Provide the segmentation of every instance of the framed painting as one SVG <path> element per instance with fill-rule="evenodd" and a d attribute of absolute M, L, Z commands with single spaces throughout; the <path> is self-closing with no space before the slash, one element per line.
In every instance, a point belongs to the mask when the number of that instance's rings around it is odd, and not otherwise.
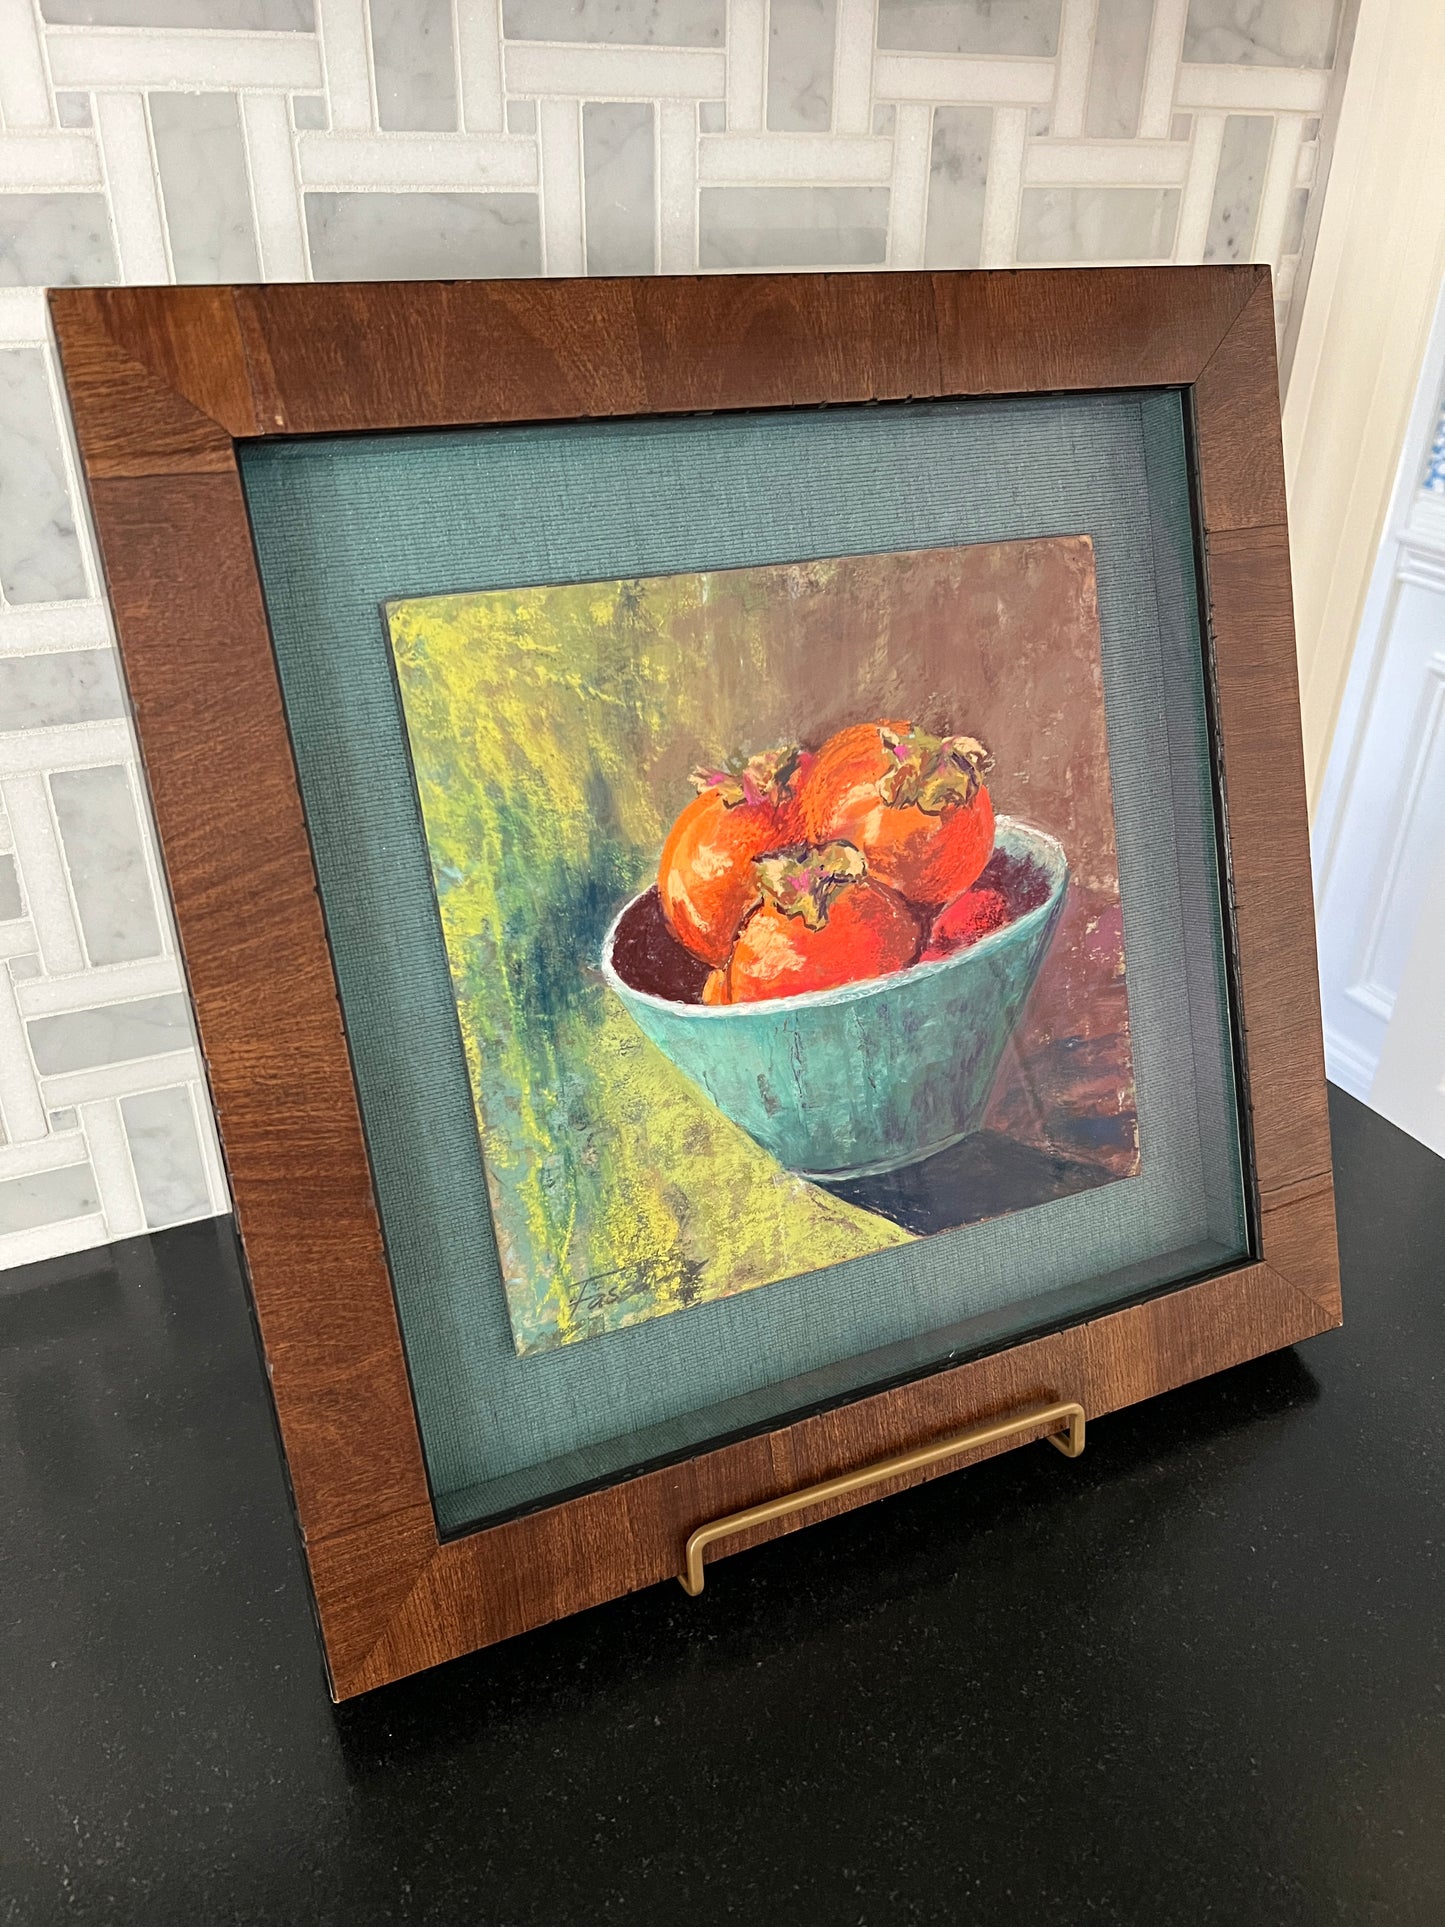
<path fill-rule="evenodd" d="M 1085 1419 L 1332 1326 L 1339 1317 L 1267 271 L 1254 268 L 60 292 L 52 309 L 335 1692 L 340 1698 L 666 1576 L 699 1590 L 705 1559 L 1022 1442 L 1081 1449 Z"/>
<path fill-rule="evenodd" d="M 515 1342 L 519 1353 L 580 1339 L 1134 1174 L 1139 1158 L 1092 544 L 1080 535 L 399 601 L 385 611 L 474 1100 Z"/>

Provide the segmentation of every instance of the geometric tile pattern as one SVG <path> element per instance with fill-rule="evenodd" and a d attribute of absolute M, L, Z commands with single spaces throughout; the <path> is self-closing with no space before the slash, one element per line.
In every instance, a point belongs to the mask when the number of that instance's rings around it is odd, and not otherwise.
<path fill-rule="evenodd" d="M 40 294 L 0 287 L 0 1267 L 80 1248 L 225 1209 L 226 1193 L 93 553 L 79 524 L 74 464 L 62 428 Z M 0 153 L 14 145 L 7 126 Z"/>
<path fill-rule="evenodd" d="M 1292 297 L 1341 27 L 1341 0 L 0 0 L 0 1267 L 226 1208 L 225 1192 L 155 850 L 58 394 L 39 288 L 59 283 L 622 273 L 1254 259 L 1273 265 L 1280 323 Z"/>

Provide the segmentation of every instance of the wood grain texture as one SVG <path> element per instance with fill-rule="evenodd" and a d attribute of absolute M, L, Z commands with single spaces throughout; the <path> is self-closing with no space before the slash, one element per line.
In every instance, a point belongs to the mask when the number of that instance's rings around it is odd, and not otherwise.
<path fill-rule="evenodd" d="M 92 502 L 126 670 L 225 1156 L 303 1528 L 325 1530 L 426 1498 L 421 1456 L 339 1004 L 239 477 L 233 472 L 92 480 Z"/>
<path fill-rule="evenodd" d="M 1317 971 L 1312 940 L 1313 906 L 1287 532 L 1280 524 L 1260 529 L 1206 530 L 1206 557 L 1217 708 L 1230 836 L 1230 870 L 1257 1182 L 1265 1206 L 1283 1189 L 1328 1174 L 1331 1158 L 1326 1104 Z"/>
<path fill-rule="evenodd" d="M 941 393 L 1000 394 L 1155 386 L 1185 386 L 1197 380 L 1269 273 L 1254 267 L 1019 270 L 933 275 Z"/>
<path fill-rule="evenodd" d="M 117 343 L 106 324 L 103 290 L 55 290 L 49 298 L 83 466 L 88 479 L 143 474 L 225 472 L 234 465 L 230 431 Z M 140 290 L 146 296 L 160 291 Z"/>
<path fill-rule="evenodd" d="M 1213 532 L 1254 527 L 1281 526 L 1286 522 L 1285 479 L 1279 421 L 1279 392 L 1272 283 L 1268 268 L 1259 268 L 1253 293 L 1193 385 L 1204 523 Z"/>
<path fill-rule="evenodd" d="M 1337 1320 L 1257 1265 L 733 1445 L 443 1546 L 418 1574 L 380 1638 L 370 1646 L 349 1605 L 355 1573 L 371 1566 L 373 1541 L 364 1531 L 311 1549 L 336 1693 L 345 1697 L 639 1587 L 677 1577 L 687 1535 L 695 1526 L 991 1416 L 1055 1398 L 1078 1399 L 1093 1418 L 1326 1329 Z M 1041 1429 L 767 1525 L 728 1542 L 722 1557 L 1042 1437 Z"/>
<path fill-rule="evenodd" d="M 1207 365 L 1268 275 L 1262 268 L 1067 269 L 987 274 L 852 274 L 348 285 L 299 284 L 228 289 L 126 289 L 84 294 L 95 318 L 127 355 L 236 436 L 854 402 L 880 399 L 1189 383 Z M 77 297 L 55 296 L 58 327 Z"/>
<path fill-rule="evenodd" d="M 1264 1257 L 1272 1270 L 1321 1309 L 1335 1326 L 1342 1321 L 1340 1281 L 1337 1259 L 1333 1172 L 1294 1188 L 1263 1211 L 1261 1234 Z"/>
<path fill-rule="evenodd" d="M 931 275 L 861 275 L 59 292 L 51 301 L 336 1692 L 344 1696 L 676 1572 L 687 1532 L 703 1521 L 1035 1399 L 1077 1396 L 1093 1416 L 1327 1328 L 1339 1319 L 1283 515 L 1267 272 L 1253 267 Z M 1218 715 L 1232 835 L 1235 916 L 1265 1261 L 443 1546 L 437 1541 L 336 991 L 232 443 L 237 437 L 973 394 L 1192 383 L 1209 567 Z"/>
<path fill-rule="evenodd" d="M 157 307 L 157 289 L 118 287 L 95 291 L 93 297 L 100 322 L 127 353 L 165 386 L 183 396 L 235 436 L 261 434 L 271 425 L 256 413 L 253 378 L 238 314 L 239 290 L 226 286 L 182 286 L 166 289 L 166 307 Z"/>

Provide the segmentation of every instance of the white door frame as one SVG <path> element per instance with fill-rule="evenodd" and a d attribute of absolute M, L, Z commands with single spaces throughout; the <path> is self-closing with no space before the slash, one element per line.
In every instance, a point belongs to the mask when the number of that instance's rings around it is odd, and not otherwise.
<path fill-rule="evenodd" d="M 1311 836 L 1316 902 L 1321 914 L 1336 870 L 1345 815 L 1360 776 L 1368 724 L 1379 689 L 1384 653 L 1403 582 L 1418 581 L 1433 587 L 1441 583 L 1441 558 L 1445 551 L 1445 497 L 1428 499 L 1421 486 L 1445 391 L 1445 283 L 1437 284 L 1435 312 L 1394 476 L 1381 539 L 1365 589 L 1361 613 L 1335 723 L 1329 757 L 1317 791 Z"/>
<path fill-rule="evenodd" d="M 1445 973 L 1440 962 L 1445 953 L 1445 853 L 1442 849 L 1415 930 L 1414 940 L 1401 980 L 1370 1095 L 1371 1107 L 1445 1157 Z"/>
<path fill-rule="evenodd" d="M 1428 990 L 1422 985 L 1401 1002 L 1419 926 L 1433 891 L 1445 842 L 1445 497 L 1421 488 L 1445 385 L 1445 301 L 1441 299 L 1424 359 L 1382 540 L 1365 596 L 1364 611 L 1315 818 L 1313 841 L 1325 1055 L 1330 1077 L 1355 1096 L 1378 1105 L 1377 1076 L 1384 1052 L 1390 1055 L 1394 1110 L 1411 1109 L 1410 1065 L 1434 1088 L 1445 1063 L 1424 1060 L 1425 1039 L 1393 1035 L 1399 1027 L 1424 1024 Z"/>
<path fill-rule="evenodd" d="M 1445 267 L 1445 114 L 1439 105 L 1445 77 L 1445 4 L 1440 0 L 1362 0 L 1318 234 L 1284 406 L 1283 420 L 1308 788 L 1312 802 L 1321 797 L 1330 748 L 1398 478 Z"/>
<path fill-rule="evenodd" d="M 1402 1018 L 1420 1002 L 1410 944 L 1426 897 L 1445 820 L 1445 505 L 1419 489 L 1445 375 L 1445 115 L 1438 106 L 1445 75 L 1445 7 L 1440 0 L 1362 0 L 1283 415 L 1307 776 L 1311 800 L 1327 1067 L 1334 1079 L 1369 1100 L 1395 1011 Z M 1408 1041 L 1395 1034 L 1388 1054 L 1396 1076 L 1412 1056 Z"/>

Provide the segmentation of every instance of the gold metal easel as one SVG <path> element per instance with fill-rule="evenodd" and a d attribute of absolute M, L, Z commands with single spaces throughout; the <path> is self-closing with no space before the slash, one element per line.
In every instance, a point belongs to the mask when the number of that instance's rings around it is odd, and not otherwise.
<path fill-rule="evenodd" d="M 709 1546 L 757 1526 L 806 1509 L 1039 1426 L 1050 1426 L 1046 1440 L 1067 1457 L 1077 1458 L 1084 1450 L 1086 1421 L 1083 1406 L 1070 1400 L 1034 1407 L 983 1423 L 702 1525 L 693 1531 L 687 1540 L 680 1582 L 688 1595 L 697 1596 L 704 1587 L 704 1554 Z"/>

